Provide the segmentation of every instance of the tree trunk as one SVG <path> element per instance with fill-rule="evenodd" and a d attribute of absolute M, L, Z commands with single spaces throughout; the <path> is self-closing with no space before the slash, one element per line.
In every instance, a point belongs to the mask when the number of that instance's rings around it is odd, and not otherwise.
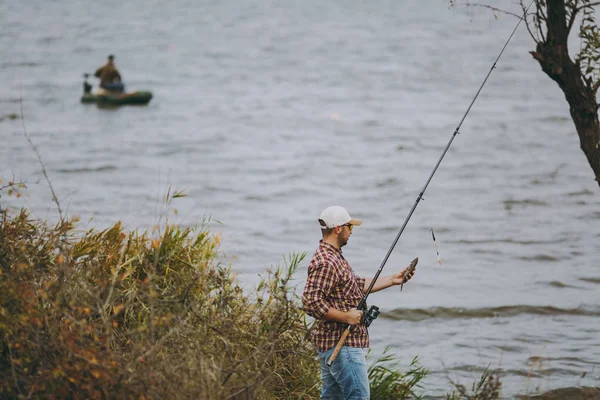
<path fill-rule="evenodd" d="M 529 52 L 539 62 L 543 71 L 560 86 L 570 107 L 570 113 L 575 125 L 580 141 L 580 146 L 586 156 L 595 176 L 595 180 L 600 184 L 600 125 L 598 117 L 598 104 L 596 100 L 596 95 L 592 87 L 584 81 L 584 77 L 578 65 L 572 61 L 569 56 L 567 42 L 569 33 L 567 24 L 564 0 L 547 0 L 547 26 L 548 30 L 546 40 L 537 44 L 536 51 Z"/>

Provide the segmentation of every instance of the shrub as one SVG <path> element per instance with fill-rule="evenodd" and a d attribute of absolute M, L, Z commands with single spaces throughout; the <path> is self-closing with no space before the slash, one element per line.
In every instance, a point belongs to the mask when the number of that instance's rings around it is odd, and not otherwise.
<path fill-rule="evenodd" d="M 276 268 L 257 288 L 256 301 L 251 302 L 236 283 L 230 269 L 218 261 L 219 238 L 210 235 L 204 226 L 198 230 L 168 226 L 154 239 L 147 234 L 125 233 L 119 224 L 99 232 L 90 230 L 77 240 L 74 219 L 51 227 L 31 219 L 24 210 L 17 217 L 3 220 L 0 227 L 0 390 L 7 398 L 34 397 L 75 398 L 183 398 L 221 399 L 236 398 L 317 398 L 319 389 L 313 380 L 319 371 L 312 349 L 305 339 L 306 329 L 302 312 L 295 304 L 287 282 L 303 256 L 293 255 L 284 269 Z"/>

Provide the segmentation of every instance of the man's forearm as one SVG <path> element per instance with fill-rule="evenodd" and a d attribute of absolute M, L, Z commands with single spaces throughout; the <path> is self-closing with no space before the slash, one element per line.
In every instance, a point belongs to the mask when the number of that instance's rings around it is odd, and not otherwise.
<path fill-rule="evenodd" d="M 391 275 L 386 277 L 379 277 L 373 286 L 371 293 L 379 291 L 387 288 L 394 285 L 393 284 Z M 365 283 L 363 289 L 362 288 L 363 293 L 367 293 L 366 292 L 373 279 L 369 278 L 363 278 L 365 279 Z"/>
<path fill-rule="evenodd" d="M 347 323 L 347 313 L 336 309 L 332 307 L 330 307 L 324 317 L 326 320 L 344 323 Z"/>
<path fill-rule="evenodd" d="M 351 309 L 345 312 L 336 309 L 332 307 L 330 307 L 324 317 L 327 320 L 339 322 L 350 325 L 356 325 L 361 323 L 363 316 L 363 312 L 359 310 L 355 309 Z"/>

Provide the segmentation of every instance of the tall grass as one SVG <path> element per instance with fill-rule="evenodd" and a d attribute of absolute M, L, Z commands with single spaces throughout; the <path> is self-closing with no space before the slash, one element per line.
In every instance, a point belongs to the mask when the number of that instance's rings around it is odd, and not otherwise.
<path fill-rule="evenodd" d="M 462 384 L 451 381 L 451 382 L 455 389 L 447 395 L 447 400 L 496 400 L 500 398 L 502 384 L 499 378 L 491 372 L 488 365 L 480 377 L 479 381 L 473 383 L 470 391 Z"/>
<path fill-rule="evenodd" d="M 370 382 L 371 400 L 398 400 L 410 398 L 413 399 L 422 399 L 422 395 L 415 393 L 415 389 L 422 389 L 421 380 L 428 374 L 428 370 L 419 364 L 417 356 L 413 359 L 407 372 L 401 372 L 398 368 L 399 361 L 394 358 L 389 352 L 389 346 L 384 352 L 369 368 L 368 374 Z"/>

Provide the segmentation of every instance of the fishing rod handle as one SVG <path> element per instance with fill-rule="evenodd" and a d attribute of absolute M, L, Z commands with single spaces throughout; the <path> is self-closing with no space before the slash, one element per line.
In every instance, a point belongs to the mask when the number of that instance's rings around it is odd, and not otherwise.
<path fill-rule="evenodd" d="M 327 362 L 327 366 L 330 367 L 332 365 L 344 344 L 349 334 L 350 334 L 351 326 L 349 325 L 342 335 L 332 354 Z"/>

